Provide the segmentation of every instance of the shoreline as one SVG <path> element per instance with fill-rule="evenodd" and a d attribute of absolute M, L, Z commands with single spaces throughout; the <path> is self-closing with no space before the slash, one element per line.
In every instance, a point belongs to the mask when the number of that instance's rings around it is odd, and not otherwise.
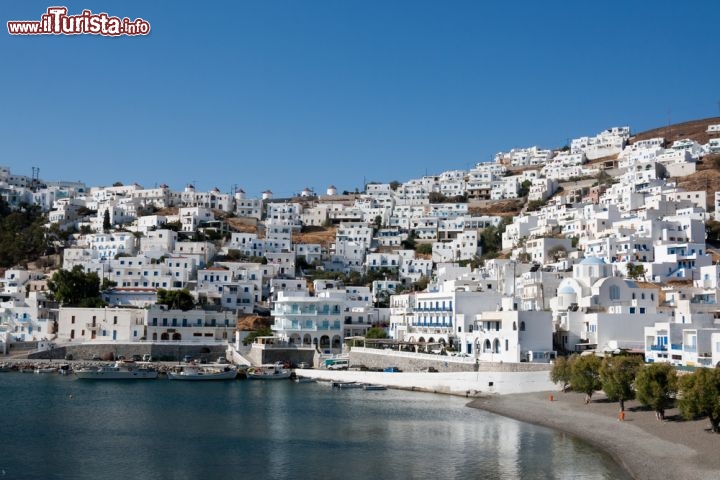
<path fill-rule="evenodd" d="M 707 419 L 688 421 L 681 420 L 676 408 L 666 411 L 666 421 L 657 421 L 654 411 L 644 409 L 636 400 L 626 402 L 626 415 L 624 423 L 618 420 L 619 407 L 617 402 L 607 402 L 602 392 L 596 393 L 589 405 L 584 405 L 584 393 L 547 391 L 482 397 L 469 402 L 468 406 L 521 421 L 545 427 L 574 436 L 604 451 L 633 478 L 641 480 L 662 478 L 668 480 L 692 478 L 697 479 L 717 479 L 720 474 L 720 457 L 717 453 L 720 446 L 720 435 L 708 432 L 709 423 Z"/>

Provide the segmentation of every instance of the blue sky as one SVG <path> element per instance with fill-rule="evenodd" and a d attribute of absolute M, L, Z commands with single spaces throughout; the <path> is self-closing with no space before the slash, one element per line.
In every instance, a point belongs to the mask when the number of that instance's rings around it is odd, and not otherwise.
<path fill-rule="evenodd" d="M 0 165 L 9 165 L 14 173 L 30 175 L 32 166 L 39 166 L 42 179 L 82 180 L 91 185 L 137 182 L 147 187 L 165 183 L 176 189 L 193 182 L 200 189 L 241 187 L 253 197 L 269 187 L 280 197 L 310 187 L 321 193 L 331 183 L 341 190 L 362 188 L 363 181 L 402 181 L 451 169 L 466 169 L 502 150 L 526 146 L 559 147 L 575 136 L 592 135 L 610 126 L 630 125 L 634 131 L 720 114 L 719 41 L 716 31 L 720 2 L 652 2 L 454 1 L 344 0 L 198 2 L 88 1 L 44 3 L 33 1 L 0 3 L 3 31 L 0 35 Z M 53 36 L 9 36 L 4 24 L 10 20 L 37 20 L 50 5 L 66 5 L 71 15 L 86 9 L 132 19 L 142 17 L 152 25 L 147 37 Z"/>

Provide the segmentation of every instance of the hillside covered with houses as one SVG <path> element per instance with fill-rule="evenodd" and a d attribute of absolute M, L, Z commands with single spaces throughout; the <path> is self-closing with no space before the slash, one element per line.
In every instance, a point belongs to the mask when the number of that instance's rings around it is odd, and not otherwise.
<path fill-rule="evenodd" d="M 340 192 L 332 185 L 320 193 L 307 188 L 290 198 L 275 198 L 270 190 L 250 199 L 242 189 L 199 191 L 190 183 L 181 192 L 164 185 L 152 188 L 117 183 L 108 187 L 17 174 L 8 167 L 0 167 L 2 239 L 0 285 L 0 354 L 12 353 L 14 345 L 65 345 L 144 342 L 224 345 L 234 341 L 237 331 L 269 324 L 276 344 L 302 346 L 329 353 L 340 353 L 351 338 L 365 337 L 371 328 L 413 351 L 434 354 L 455 353 L 484 362 L 549 362 L 559 354 L 585 351 L 642 353 L 647 361 L 689 366 L 710 366 L 720 364 L 720 330 L 718 300 L 720 269 L 713 242 L 720 240 L 715 214 L 720 210 L 720 117 L 633 134 L 628 126 L 613 127 L 594 135 L 572 139 L 562 149 L 518 146 L 468 170 L 452 170 L 403 181 L 371 182 L 358 192 Z"/>

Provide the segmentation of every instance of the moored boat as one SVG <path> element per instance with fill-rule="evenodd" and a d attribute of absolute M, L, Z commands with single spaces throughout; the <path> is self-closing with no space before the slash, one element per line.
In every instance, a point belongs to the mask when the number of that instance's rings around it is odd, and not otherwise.
<path fill-rule="evenodd" d="M 272 380 L 277 379 L 286 379 L 291 377 L 291 370 L 283 367 L 279 362 L 274 364 L 266 365 L 248 368 L 247 373 L 247 377 L 250 379 L 268 379 Z"/>
<path fill-rule="evenodd" d="M 362 387 L 366 390 L 386 390 L 387 388 L 386 386 L 378 384 L 366 384 Z"/>
<path fill-rule="evenodd" d="M 0 372 L 10 372 L 12 368 L 10 364 L 8 363 L 0 363 Z"/>
<path fill-rule="evenodd" d="M 34 369 L 34 373 L 39 374 L 57 373 L 58 370 L 57 367 L 37 367 Z"/>
<path fill-rule="evenodd" d="M 76 370 L 73 373 L 80 379 L 106 380 L 125 380 L 154 379 L 158 377 L 158 372 L 154 369 L 146 367 L 139 367 L 133 362 L 119 361 L 111 365 L 105 365 L 95 368 L 87 368 Z"/>
<path fill-rule="evenodd" d="M 363 388 L 364 384 L 362 383 L 357 382 L 341 381 L 333 381 L 332 383 L 332 387 L 336 388 L 345 389 L 352 389 Z"/>
<path fill-rule="evenodd" d="M 171 371 L 167 373 L 168 379 L 173 380 L 201 381 L 224 380 L 231 380 L 237 378 L 237 368 L 230 365 L 206 366 L 208 365 L 191 365 L 184 365 L 179 371 Z"/>

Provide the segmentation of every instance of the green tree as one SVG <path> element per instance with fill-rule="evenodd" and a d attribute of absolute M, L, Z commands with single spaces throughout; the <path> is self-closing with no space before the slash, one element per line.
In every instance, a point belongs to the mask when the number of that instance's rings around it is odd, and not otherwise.
<path fill-rule="evenodd" d="M 557 357 L 550 372 L 550 378 L 553 383 L 557 384 L 561 384 L 562 390 L 563 392 L 567 391 L 568 386 L 570 385 L 572 364 L 578 357 L 576 354 L 569 357 Z"/>
<path fill-rule="evenodd" d="M 589 403 L 594 392 L 601 389 L 602 385 L 600 379 L 600 370 L 601 362 L 600 358 L 594 355 L 579 356 L 573 363 L 572 361 L 570 382 L 573 390 L 580 392 L 585 393 L 585 404 Z"/>
<path fill-rule="evenodd" d="M 421 254 L 432 254 L 432 250 L 433 246 L 432 243 L 424 243 L 422 244 L 418 244 L 415 249 L 416 253 Z"/>
<path fill-rule="evenodd" d="M 529 179 L 524 181 L 523 181 L 520 186 L 518 193 L 518 197 L 524 197 L 528 195 L 529 194 L 529 190 L 532 184 L 532 183 Z"/>
<path fill-rule="evenodd" d="M 104 213 L 103 220 L 103 231 L 106 232 L 110 231 L 112 227 L 110 220 L 110 216 L 109 211 L 107 208 Z"/>
<path fill-rule="evenodd" d="M 76 265 L 70 270 L 61 269 L 54 273 L 47 285 L 55 300 L 59 302 L 64 306 L 81 307 L 96 307 L 104 305 L 100 296 L 100 280 L 97 274 L 93 272 L 86 273 L 81 265 Z"/>
<path fill-rule="evenodd" d="M 179 309 L 185 311 L 192 309 L 195 305 L 194 297 L 191 294 L 188 289 L 176 290 L 157 289 L 157 304 L 165 305 L 170 309 Z"/>
<path fill-rule="evenodd" d="M 365 337 L 371 339 L 382 339 L 387 338 L 387 333 L 384 328 L 376 327 L 372 327 L 367 330 Z"/>
<path fill-rule="evenodd" d="M 374 226 L 376 230 L 379 230 L 382 226 L 382 217 L 381 215 L 377 215 L 374 220 Z"/>
<path fill-rule="evenodd" d="M 39 207 L 35 205 L 22 204 L 12 209 L 4 199 L 0 196 L 0 267 L 11 267 L 35 260 L 49 249 L 50 243 L 44 226 L 46 219 Z"/>
<path fill-rule="evenodd" d="M 257 337 L 273 336 L 273 333 L 271 327 L 263 327 L 259 329 L 251 332 L 247 336 L 243 341 L 243 345 L 249 345 L 253 343 Z"/>
<path fill-rule="evenodd" d="M 681 394 L 678 403 L 680 411 L 684 417 L 688 419 L 708 417 L 713 433 L 720 433 L 720 369 L 698 368 L 691 374 L 680 377 L 680 390 Z"/>
<path fill-rule="evenodd" d="M 643 367 L 638 371 L 635 382 L 636 393 L 637 397 L 641 404 L 652 408 L 656 413 L 658 420 L 663 420 L 665 415 L 665 410 L 672 406 L 677 391 L 678 383 L 676 371 L 669 363 L 652 363 Z"/>
<path fill-rule="evenodd" d="M 638 265 L 631 263 L 627 263 L 627 276 L 633 279 L 637 279 L 644 276 L 646 271 L 644 265 Z"/>
<path fill-rule="evenodd" d="M 606 393 L 608 399 L 612 401 L 618 401 L 621 412 L 625 410 L 625 401 L 634 398 L 635 394 L 633 387 L 636 375 L 642 364 L 642 360 L 639 357 L 622 355 L 606 357 L 602 362 L 600 370 L 600 377 L 603 391 Z"/>

